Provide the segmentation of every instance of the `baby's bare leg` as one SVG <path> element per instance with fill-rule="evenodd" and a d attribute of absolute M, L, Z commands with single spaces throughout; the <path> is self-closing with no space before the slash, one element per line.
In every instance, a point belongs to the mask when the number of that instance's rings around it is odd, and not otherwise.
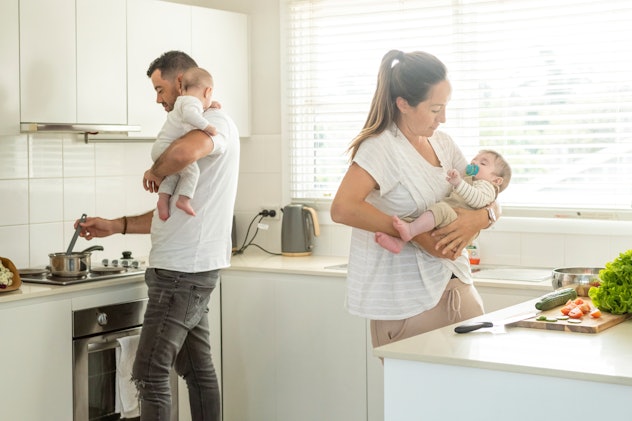
<path fill-rule="evenodd" d="M 157 204 L 158 213 L 161 220 L 166 221 L 169 217 L 169 202 L 171 195 L 166 193 L 159 193 L 159 196 Z"/>
<path fill-rule="evenodd" d="M 176 203 L 176 207 L 182 210 L 186 213 L 192 216 L 195 216 L 196 214 L 190 203 L 190 198 L 186 196 L 182 195 L 179 195 L 177 200 Z"/>

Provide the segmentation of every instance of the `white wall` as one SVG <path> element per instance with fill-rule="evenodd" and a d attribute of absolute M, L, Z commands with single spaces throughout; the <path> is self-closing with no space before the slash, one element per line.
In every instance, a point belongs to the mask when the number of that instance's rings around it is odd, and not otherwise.
<path fill-rule="evenodd" d="M 49 263 L 47 253 L 64 250 L 72 234 L 72 222 L 83 212 L 109 217 L 138 213 L 153 207 L 153 197 L 144 191 L 140 184 L 142 173 L 150 165 L 148 144 L 83 145 L 82 140 L 67 136 L 51 136 L 28 140 L 26 136 L 0 138 L 0 255 L 9 257 L 21 268 Z M 242 156 L 239 189 L 236 206 L 239 243 L 243 240 L 246 227 L 262 206 L 281 206 L 287 204 L 282 171 L 285 151 L 282 144 L 281 19 L 280 0 L 171 0 L 175 2 L 241 12 L 249 15 L 251 35 L 252 137 L 242 140 Z M 615 258 L 619 252 L 632 248 L 632 229 L 629 222 L 606 222 L 547 220 L 527 220 L 504 218 L 493 228 L 480 234 L 482 263 L 548 267 L 582 265 L 601 265 Z M 346 227 L 332 224 L 325 209 L 320 212 L 321 236 L 317 238 L 315 255 L 347 255 L 350 230 Z M 147 255 L 149 244 L 147 236 L 116 236 L 99 241 L 106 249 L 102 256 L 113 258 L 126 248 L 138 255 Z M 274 252 L 280 252 L 280 219 L 266 219 L 269 229 L 260 231 L 255 242 Z M 87 244 L 79 243 L 78 248 Z"/>

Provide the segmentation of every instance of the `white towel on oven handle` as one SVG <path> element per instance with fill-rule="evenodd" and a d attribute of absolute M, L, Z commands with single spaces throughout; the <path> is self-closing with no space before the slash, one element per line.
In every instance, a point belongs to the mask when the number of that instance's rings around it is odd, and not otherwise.
<path fill-rule="evenodd" d="M 116 411 L 121 413 L 121 418 L 134 418 L 140 415 L 137 391 L 135 384 L 131 379 L 132 373 L 132 369 L 138 346 L 140 335 L 128 336 L 116 339 L 120 345 L 116 350 Z"/>

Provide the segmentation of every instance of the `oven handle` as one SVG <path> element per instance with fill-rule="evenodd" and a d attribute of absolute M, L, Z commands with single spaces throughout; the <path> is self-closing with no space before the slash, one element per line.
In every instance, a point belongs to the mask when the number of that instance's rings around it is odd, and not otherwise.
<path fill-rule="evenodd" d="M 140 334 L 141 328 L 137 327 L 121 331 L 114 332 L 107 334 L 97 336 L 101 340 L 98 342 L 87 342 L 87 349 L 88 353 L 103 351 L 105 350 L 119 348 L 120 346 L 119 342 L 116 339 L 129 336 L 135 336 Z"/>

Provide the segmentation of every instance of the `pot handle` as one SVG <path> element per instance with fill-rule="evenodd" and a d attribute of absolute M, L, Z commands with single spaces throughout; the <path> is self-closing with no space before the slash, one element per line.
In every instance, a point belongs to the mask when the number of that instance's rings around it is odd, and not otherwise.
<path fill-rule="evenodd" d="M 94 246 L 89 247 L 79 253 L 86 253 L 94 251 L 102 251 L 104 250 L 103 246 L 98 245 L 94 245 Z"/>

